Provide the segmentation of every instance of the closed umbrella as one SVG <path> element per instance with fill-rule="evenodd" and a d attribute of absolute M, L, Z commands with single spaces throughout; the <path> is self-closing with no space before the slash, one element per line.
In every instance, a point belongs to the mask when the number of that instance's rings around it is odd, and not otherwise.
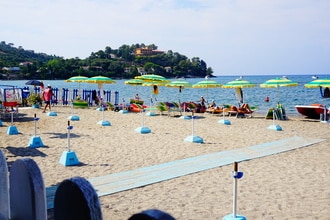
<path fill-rule="evenodd" d="M 243 93 L 242 88 L 252 88 L 256 86 L 257 85 L 246 80 L 240 78 L 233 81 L 231 81 L 223 85 L 222 88 L 235 88 L 236 95 L 240 103 L 243 103 Z"/>

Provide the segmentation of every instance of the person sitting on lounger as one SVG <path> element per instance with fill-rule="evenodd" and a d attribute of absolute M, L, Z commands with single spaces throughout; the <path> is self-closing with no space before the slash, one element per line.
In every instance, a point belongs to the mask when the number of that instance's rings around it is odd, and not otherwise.
<path fill-rule="evenodd" d="M 216 106 L 216 104 L 214 100 L 212 100 L 212 101 L 208 107 L 211 108 L 215 108 Z"/>
<path fill-rule="evenodd" d="M 238 108 L 238 111 L 239 113 L 248 114 L 253 112 L 248 104 L 244 103 L 241 107 Z"/>

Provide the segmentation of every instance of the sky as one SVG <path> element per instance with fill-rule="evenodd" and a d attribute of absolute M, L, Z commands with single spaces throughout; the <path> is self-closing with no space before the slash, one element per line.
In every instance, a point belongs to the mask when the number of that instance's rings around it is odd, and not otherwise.
<path fill-rule="evenodd" d="M 190 58 L 197 57 L 205 61 L 207 65 L 213 69 L 215 75 L 263 75 L 278 74 L 282 75 L 299 74 L 330 74 L 330 0 L 324 0 L 185 0 L 56 0 L 1 0 L 0 5 L 0 41 L 11 43 L 16 47 L 20 46 L 27 50 L 59 56 L 66 58 L 86 58 L 93 52 L 104 50 L 107 46 L 117 50 L 121 45 L 146 44 L 156 44 L 159 50 L 177 52 Z"/>

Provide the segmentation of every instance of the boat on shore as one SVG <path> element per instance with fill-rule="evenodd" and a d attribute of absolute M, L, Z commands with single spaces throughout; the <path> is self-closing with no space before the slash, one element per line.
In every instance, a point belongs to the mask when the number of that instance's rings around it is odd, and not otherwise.
<path fill-rule="evenodd" d="M 312 119 L 320 119 L 320 114 L 324 114 L 325 108 L 323 105 L 319 104 L 313 104 L 309 105 L 296 105 L 295 107 L 296 109 L 300 114 Z"/>

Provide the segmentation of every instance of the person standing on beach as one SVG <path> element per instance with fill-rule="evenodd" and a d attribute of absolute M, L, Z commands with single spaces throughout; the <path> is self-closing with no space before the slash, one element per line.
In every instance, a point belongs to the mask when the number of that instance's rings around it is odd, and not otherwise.
<path fill-rule="evenodd" d="M 52 89 L 50 85 L 48 84 L 46 89 L 44 91 L 43 89 L 42 96 L 43 101 L 44 99 L 45 105 L 43 112 L 44 113 L 46 112 L 47 106 L 49 107 L 49 111 L 51 111 L 51 100 L 54 95 Z"/>

